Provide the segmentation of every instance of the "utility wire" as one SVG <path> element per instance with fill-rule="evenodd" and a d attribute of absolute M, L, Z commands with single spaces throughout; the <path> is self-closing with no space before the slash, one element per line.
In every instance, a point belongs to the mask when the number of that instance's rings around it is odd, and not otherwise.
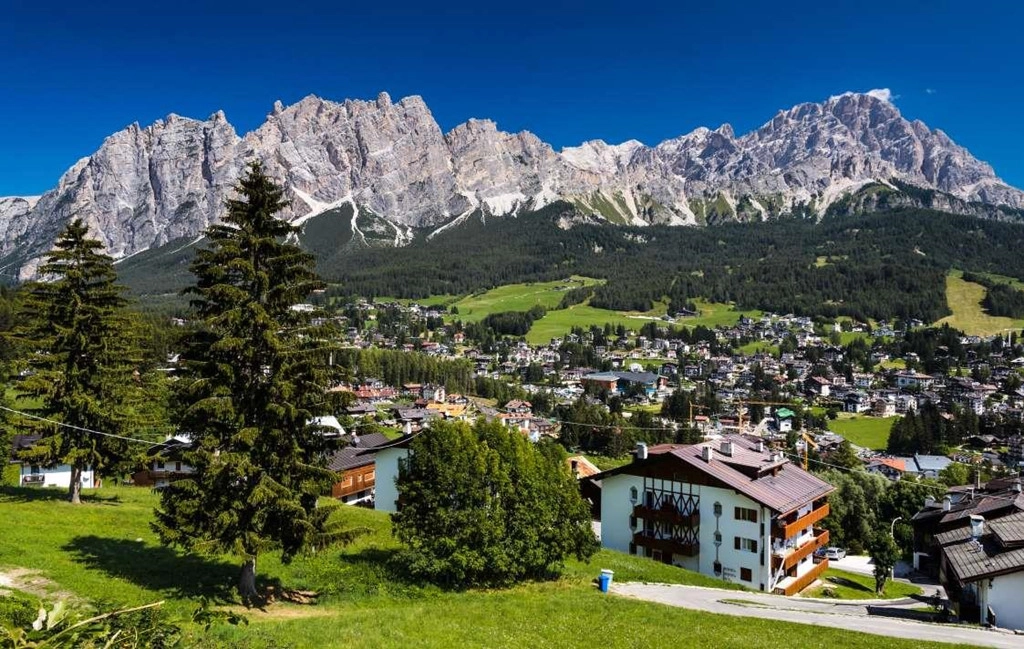
<path fill-rule="evenodd" d="M 161 443 L 151 440 L 146 440 L 113 434 L 81 427 L 50 419 L 14 409 L 4 406 L 0 406 L 0 410 L 52 424 L 62 427 L 87 433 L 126 441 L 146 444 L 151 446 Z"/>
<path fill-rule="evenodd" d="M 832 464 L 813 458 L 808 458 L 808 461 L 814 463 L 841 471 L 845 471 L 854 474 L 864 474 L 868 472 L 862 470 L 845 466 Z M 949 493 L 949 488 L 941 486 L 928 484 L 907 480 L 902 480 L 899 482 L 923 488 L 935 492 L 940 492 L 943 497 Z M 976 495 L 980 498 L 988 498 L 996 500 L 1003 500 L 1009 502 L 1014 502 L 1018 499 L 1014 497 L 1000 496 L 992 494 L 984 494 L 980 493 Z M 788 452 L 783 452 L 792 459 L 803 461 L 803 455 Z"/>

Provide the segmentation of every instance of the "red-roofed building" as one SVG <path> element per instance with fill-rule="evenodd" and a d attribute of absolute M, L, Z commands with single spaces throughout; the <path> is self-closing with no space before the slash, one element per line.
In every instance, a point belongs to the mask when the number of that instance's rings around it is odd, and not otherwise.
<path fill-rule="evenodd" d="M 768 450 L 762 441 L 732 434 L 719 441 L 688 445 L 639 446 L 633 463 L 595 475 L 590 479 L 601 484 L 602 545 L 614 549 L 648 557 L 764 591 L 793 595 L 813 583 L 827 567 L 827 559 L 815 564 L 813 552 L 828 543 L 829 533 L 814 526 L 829 514 L 827 497 L 835 488 L 790 462 L 783 454 Z"/>
<path fill-rule="evenodd" d="M 906 460 L 902 458 L 882 457 L 876 457 L 868 460 L 865 467 L 866 471 L 883 475 L 891 480 L 897 480 L 901 478 L 906 471 Z"/>

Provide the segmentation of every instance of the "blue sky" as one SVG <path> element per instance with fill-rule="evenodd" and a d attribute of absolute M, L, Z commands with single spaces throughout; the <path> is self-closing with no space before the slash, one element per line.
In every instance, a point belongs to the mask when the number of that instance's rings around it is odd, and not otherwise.
<path fill-rule="evenodd" d="M 136 121 L 145 125 L 172 112 L 201 119 L 221 108 L 241 134 L 258 126 L 277 98 L 290 104 L 311 93 L 330 99 L 372 98 L 385 89 L 393 98 L 421 94 L 445 131 L 471 117 L 491 118 L 507 131 L 530 130 L 557 148 L 599 138 L 615 143 L 634 138 L 650 144 L 706 126 L 728 122 L 741 134 L 769 120 L 778 109 L 852 90 L 890 88 L 902 113 L 944 130 L 1011 183 L 1024 188 L 1024 60 L 1018 42 L 1024 2 L 850 2 L 613 3 L 591 2 L 440 3 L 280 1 L 131 3 L 115 0 L 93 3 L 4 0 L 0 16 L 0 196 L 37 194 L 49 189 L 75 160 L 96 150 L 104 137 Z"/>

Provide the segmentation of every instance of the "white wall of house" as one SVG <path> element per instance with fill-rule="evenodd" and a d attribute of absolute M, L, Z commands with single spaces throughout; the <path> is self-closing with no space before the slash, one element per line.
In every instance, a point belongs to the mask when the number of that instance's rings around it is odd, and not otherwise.
<path fill-rule="evenodd" d="M 68 488 L 71 480 L 71 465 L 60 465 L 53 467 L 34 467 L 28 464 L 21 464 L 19 484 L 23 486 L 34 486 Z M 82 472 L 82 487 L 91 489 L 94 485 L 94 472 L 90 466 Z"/>
<path fill-rule="evenodd" d="M 983 590 L 987 586 L 987 592 L 984 596 L 987 600 L 988 606 L 992 608 L 996 616 L 996 626 L 1004 628 L 1024 630 L 1024 585 L 1024 571 L 1010 574 L 997 576 L 991 580 L 991 586 L 988 586 L 989 579 L 982 579 Z"/>
<path fill-rule="evenodd" d="M 190 465 L 184 462 L 167 460 L 164 461 L 154 460 L 149 469 L 154 472 L 171 472 L 176 473 L 189 474 L 194 472 L 194 468 Z"/>
<path fill-rule="evenodd" d="M 722 568 L 721 578 L 756 589 L 770 589 L 771 512 L 751 499 L 732 490 L 706 486 L 697 486 L 693 489 L 699 496 L 700 519 L 699 534 L 700 549 L 697 557 L 674 556 L 674 563 L 709 576 L 715 576 L 714 565 L 717 559 Z M 631 499 L 631 488 L 636 487 L 639 503 L 643 498 L 643 477 L 620 473 L 604 479 L 602 483 L 601 512 L 602 546 L 628 553 L 634 530 L 629 525 L 634 505 Z M 756 522 L 737 520 L 734 513 L 737 506 L 758 511 Z M 757 541 L 756 553 L 746 549 L 735 550 L 735 537 Z M 744 567 L 752 572 L 750 581 L 741 580 L 741 571 Z M 715 516 L 715 503 L 721 504 L 721 515 Z M 721 534 L 721 543 L 716 547 L 716 531 Z M 642 522 L 638 521 L 637 530 L 642 530 Z M 677 490 L 685 491 L 678 482 Z"/>
<path fill-rule="evenodd" d="M 374 509 L 380 511 L 393 512 L 397 511 L 397 504 L 398 494 L 396 482 L 398 475 L 398 466 L 399 460 L 408 457 L 408 449 L 402 448 L 387 448 L 376 452 L 375 459 L 375 490 Z"/>
<path fill-rule="evenodd" d="M 630 488 L 636 487 L 638 498 L 642 498 L 643 477 L 624 474 L 619 474 L 603 479 L 601 487 L 601 511 L 602 543 L 604 547 L 628 553 L 633 533 L 629 526 L 629 519 L 632 514 L 634 503 L 630 499 L 631 495 Z"/>

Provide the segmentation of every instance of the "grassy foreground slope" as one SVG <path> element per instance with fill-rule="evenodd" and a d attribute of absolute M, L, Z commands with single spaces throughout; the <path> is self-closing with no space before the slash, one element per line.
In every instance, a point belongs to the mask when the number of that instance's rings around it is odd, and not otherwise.
<path fill-rule="evenodd" d="M 273 555 L 262 556 L 259 567 L 264 581 L 289 588 L 310 589 L 323 594 L 316 605 L 273 604 L 264 612 L 248 611 L 249 627 L 216 626 L 208 633 L 193 627 L 191 640 L 196 646 L 269 647 L 587 647 L 800 647 L 878 648 L 879 637 L 831 629 L 695 612 L 601 594 L 590 583 L 601 568 L 612 568 L 618 580 L 642 580 L 706 585 L 719 582 L 683 570 L 615 552 L 601 551 L 589 565 L 571 561 L 560 581 L 523 585 L 508 590 L 449 593 L 407 581 L 387 563 L 396 548 L 387 516 L 357 508 L 344 508 L 338 512 L 350 524 L 368 528 L 369 533 L 351 546 L 302 557 L 285 566 Z M 234 606 L 231 590 L 238 566 L 226 558 L 185 556 L 160 546 L 147 526 L 157 497 L 145 489 L 107 488 L 87 493 L 86 504 L 76 507 L 60 501 L 60 492 L 4 488 L 0 490 L 0 572 L 30 581 L 32 589 L 111 605 L 148 603 L 166 598 L 169 614 L 185 619 L 204 595 L 224 606 Z M 898 649 L 947 647 L 951 646 L 886 639 L 884 645 Z"/>

